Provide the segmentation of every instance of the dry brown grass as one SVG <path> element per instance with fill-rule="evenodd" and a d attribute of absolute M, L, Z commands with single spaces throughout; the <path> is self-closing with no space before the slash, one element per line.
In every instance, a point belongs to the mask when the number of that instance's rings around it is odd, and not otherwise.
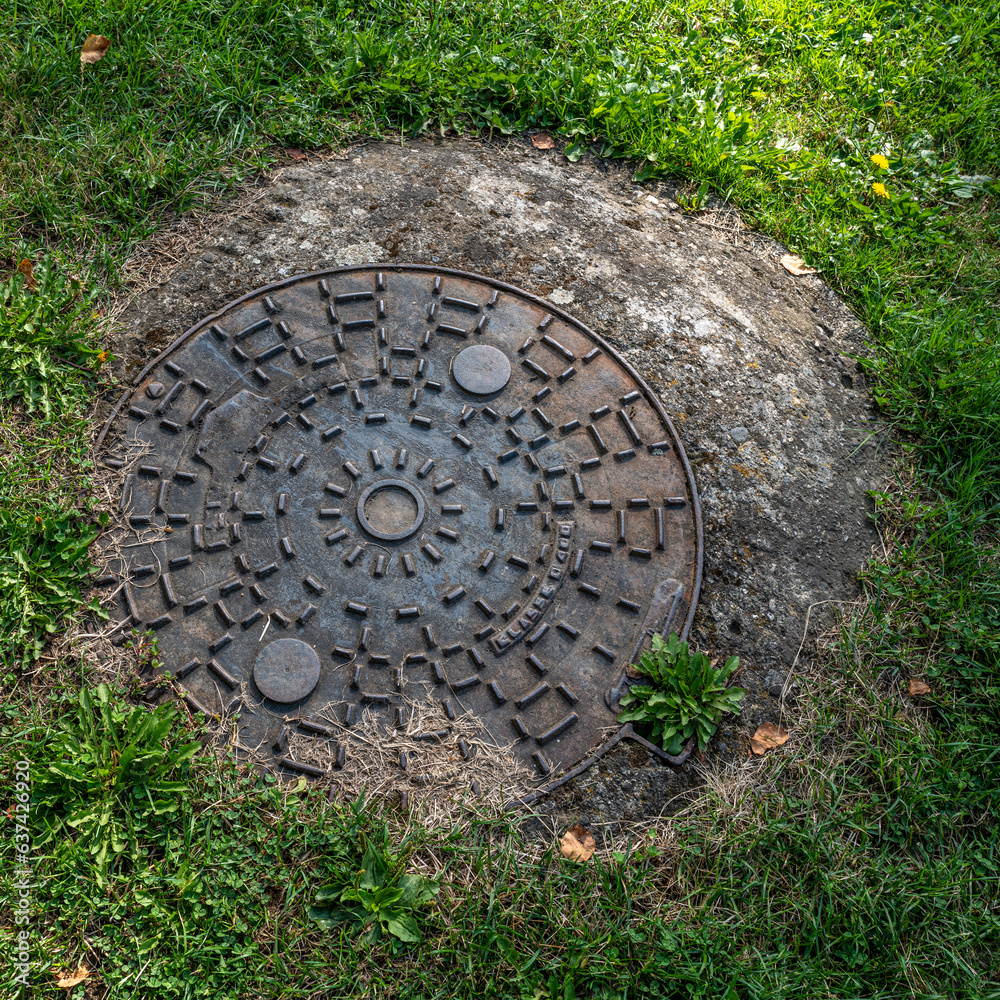
<path fill-rule="evenodd" d="M 331 776 L 332 786 L 338 794 L 354 799 L 365 790 L 368 795 L 383 795 L 396 791 L 428 827 L 450 827 L 472 802 L 485 814 L 497 815 L 530 792 L 535 783 L 534 776 L 512 753 L 512 745 L 498 746 L 478 720 L 469 712 L 449 721 L 440 704 L 429 692 L 424 700 L 406 700 L 408 721 L 405 730 L 387 729 L 370 713 L 365 713 L 360 723 L 348 731 L 338 724 L 331 711 L 330 723 L 338 726 L 348 743 L 345 767 Z M 331 770 L 335 754 L 328 741 L 297 734 L 291 737 L 290 748 L 293 758 Z M 448 731 L 448 736 L 438 740 L 420 740 L 418 734 L 434 731 Z M 465 739 L 470 747 L 470 760 L 463 760 L 459 748 L 459 739 Z M 400 766 L 402 753 L 407 761 L 405 771 Z"/>

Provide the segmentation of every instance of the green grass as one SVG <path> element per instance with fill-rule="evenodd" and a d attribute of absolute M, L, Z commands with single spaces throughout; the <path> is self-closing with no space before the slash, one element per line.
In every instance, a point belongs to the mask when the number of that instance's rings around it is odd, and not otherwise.
<path fill-rule="evenodd" d="M 35 928 L 36 992 L 46 996 L 47 964 L 96 960 L 111 996 L 131 996 L 140 981 L 150 996 L 672 997 L 1000 997 L 996 816 L 1000 813 L 1000 583 L 995 544 L 1000 496 L 1000 251 L 1000 32 L 992 5 L 692 1 L 688 3 L 498 0 L 484 3 L 158 2 L 38 2 L 0 9 L 0 243 L 12 261 L 34 258 L 43 290 L 32 298 L 13 270 L 0 279 L 0 390 L 4 447 L 0 459 L 0 653 L 6 663 L 0 741 L 5 756 L 47 763 L 59 721 L 70 717 L 88 670 L 47 663 L 40 674 L 28 671 L 60 617 L 79 607 L 90 515 L 86 509 L 88 406 L 98 383 L 93 305 L 62 282 L 82 267 L 94 288 L 115 286 L 128 250 L 178 212 L 217 201 L 289 146 L 316 148 L 364 135 L 503 134 L 538 126 L 565 136 L 570 150 L 634 159 L 640 177 L 670 176 L 730 198 L 747 218 L 821 268 L 873 332 L 875 398 L 907 448 L 896 486 L 878 499 L 887 555 L 864 570 L 865 603 L 850 614 L 813 685 L 802 746 L 764 765 L 749 785 L 712 797 L 648 848 L 578 866 L 517 846 L 503 824 L 482 819 L 464 839 L 432 831 L 412 862 L 445 867 L 419 953 L 387 942 L 369 950 L 310 926 L 306 911 L 319 886 L 345 876 L 343 845 L 402 836 L 397 816 L 328 805 L 312 790 L 283 791 L 233 769 L 196 761 L 177 813 L 142 826 L 135 849 L 112 866 L 107 892 L 85 850 L 65 835 L 37 850 L 47 901 Z M 81 74 L 77 52 L 90 31 L 113 39 L 107 57 Z M 915 705 L 904 692 L 911 676 L 929 680 L 933 694 Z M 0 945 L 9 953 L 12 927 L 0 922 Z"/>
<path fill-rule="evenodd" d="M 45 260 L 33 269 L 34 292 L 18 272 L 0 282 L 0 455 L 0 664 L 38 658 L 45 640 L 56 631 L 60 616 L 83 607 L 80 584 L 91 566 L 87 551 L 97 532 L 76 510 L 90 506 L 80 499 L 91 463 L 87 456 L 88 426 L 85 415 L 87 396 L 95 381 L 94 368 L 102 363 L 94 306 L 95 292 L 57 260 Z M 28 259 L 28 246 L 15 244 L 13 260 Z"/>

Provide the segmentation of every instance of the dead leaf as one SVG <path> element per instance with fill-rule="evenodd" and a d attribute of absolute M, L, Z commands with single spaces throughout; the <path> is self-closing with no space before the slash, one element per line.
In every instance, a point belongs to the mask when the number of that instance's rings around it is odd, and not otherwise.
<path fill-rule="evenodd" d="M 38 287 L 37 282 L 33 273 L 33 263 L 28 259 L 23 259 L 18 266 L 18 271 L 23 275 L 26 286 L 30 291 L 37 291 Z"/>
<path fill-rule="evenodd" d="M 85 41 L 81 50 L 80 59 L 82 65 L 93 65 L 102 59 L 110 46 L 111 40 L 101 35 L 90 34 Z"/>
<path fill-rule="evenodd" d="M 779 726 L 772 723 L 764 723 L 759 725 L 751 739 L 751 747 L 754 754 L 762 755 L 768 750 L 785 744 L 790 738 L 788 733 Z"/>
<path fill-rule="evenodd" d="M 284 148 L 284 153 L 293 160 L 298 161 L 307 159 L 307 155 L 301 150 L 297 148 Z"/>
<path fill-rule="evenodd" d="M 538 149 L 550 149 L 554 148 L 556 144 L 553 137 L 545 133 L 538 133 L 531 136 L 531 141 L 533 146 Z"/>
<path fill-rule="evenodd" d="M 567 830 L 560 842 L 560 850 L 563 857 L 576 861 L 586 861 L 591 858 L 596 848 L 596 842 L 592 834 L 582 826 L 577 824 Z"/>
<path fill-rule="evenodd" d="M 909 695 L 913 697 L 930 694 L 931 690 L 930 686 L 924 681 L 914 678 L 909 681 Z"/>
<path fill-rule="evenodd" d="M 85 965 L 80 965 L 75 972 L 52 972 L 56 979 L 56 986 L 61 988 L 68 989 L 74 987 L 82 982 L 90 976 L 90 972 Z"/>
<path fill-rule="evenodd" d="M 818 273 L 817 269 L 809 266 L 799 257 L 791 254 L 787 254 L 781 257 L 780 262 L 786 271 L 791 274 L 797 276 L 809 275 Z"/>

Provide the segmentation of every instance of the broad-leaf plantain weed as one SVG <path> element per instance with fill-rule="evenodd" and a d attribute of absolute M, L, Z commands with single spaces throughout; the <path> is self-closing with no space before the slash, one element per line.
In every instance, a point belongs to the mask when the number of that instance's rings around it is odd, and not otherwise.
<path fill-rule="evenodd" d="M 405 873 L 404 868 L 410 852 L 406 851 L 394 858 L 385 846 L 368 839 L 359 868 L 323 886 L 316 894 L 308 915 L 323 928 L 330 929 L 342 928 L 352 933 L 363 932 L 362 941 L 373 945 L 384 932 L 405 943 L 418 943 L 423 939 L 416 917 L 418 909 L 428 903 L 439 890 L 438 883 L 417 874 Z"/>
<path fill-rule="evenodd" d="M 725 683 L 739 665 L 738 657 L 730 657 L 722 667 L 715 667 L 704 652 L 690 651 L 687 641 L 681 643 L 675 633 L 666 641 L 654 633 L 651 649 L 641 656 L 641 671 L 651 680 L 650 684 L 634 684 L 621 700 L 624 710 L 619 716 L 619 721 L 647 724 L 651 727 L 650 739 L 659 742 L 667 753 L 677 755 L 688 739 L 696 735 L 699 749 L 704 751 L 723 713 L 736 713 L 745 692 L 742 688 L 727 688 Z"/>
<path fill-rule="evenodd" d="M 38 847 L 58 837 L 66 838 L 65 853 L 84 852 L 91 857 L 100 878 L 105 879 L 114 856 L 137 849 L 137 828 L 150 819 L 175 813 L 187 788 L 181 768 L 200 748 L 198 741 L 174 746 L 169 738 L 180 715 L 175 705 L 168 704 L 149 711 L 113 699 L 111 689 L 105 683 L 80 692 L 78 710 L 65 721 L 51 743 L 51 764 L 35 777 L 33 813 L 39 828 Z"/>

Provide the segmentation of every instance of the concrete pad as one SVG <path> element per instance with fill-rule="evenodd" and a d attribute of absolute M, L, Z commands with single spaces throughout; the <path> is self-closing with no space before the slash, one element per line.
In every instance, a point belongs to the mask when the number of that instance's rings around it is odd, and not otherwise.
<path fill-rule="evenodd" d="M 373 262 L 432 263 L 493 276 L 545 298 L 571 312 L 611 343 L 657 392 L 684 441 L 700 490 L 706 533 L 704 587 L 691 639 L 714 656 L 740 655 L 748 694 L 741 720 L 725 727 L 712 752 L 726 760 L 746 756 L 738 734 L 779 716 L 778 691 L 799 647 L 809 606 L 857 596 L 856 577 L 876 541 L 866 492 L 881 486 L 890 458 L 876 447 L 875 413 L 853 358 L 865 354 L 864 330 L 837 296 L 816 276 L 792 277 L 777 263 L 785 249 L 744 229 L 724 205 L 693 216 L 676 209 L 669 185 L 636 186 L 627 167 L 587 157 L 575 164 L 519 141 L 503 148 L 465 140 L 358 146 L 346 158 L 281 169 L 265 179 L 263 197 L 237 216 L 222 218 L 197 250 L 161 285 L 141 295 L 126 312 L 114 348 L 128 378 L 190 325 L 251 289 L 294 274 L 334 266 Z M 661 767 L 634 746 L 623 748 L 560 791 L 548 808 L 590 822 L 656 815 L 670 798 L 697 782 L 693 770 Z"/>

